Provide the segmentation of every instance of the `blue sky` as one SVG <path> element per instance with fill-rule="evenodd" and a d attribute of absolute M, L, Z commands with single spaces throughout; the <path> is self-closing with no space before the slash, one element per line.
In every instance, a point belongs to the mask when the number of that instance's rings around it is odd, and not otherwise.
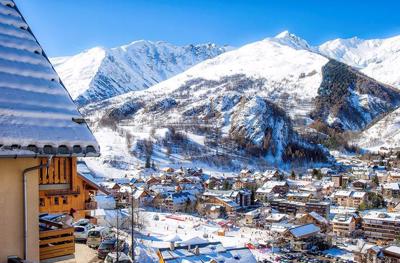
<path fill-rule="evenodd" d="M 176 44 L 202 43 L 209 42 L 238 46 L 275 35 L 284 30 L 288 30 L 316 45 L 330 39 L 341 37 L 380 38 L 400 34 L 400 18 L 398 14 L 400 1 L 336 0 L 332 1 L 302 0 L 196 0 L 70 0 L 15 0 L 39 40 L 49 56 L 71 55 L 95 46 L 113 47 L 141 39 L 166 41 Z"/>

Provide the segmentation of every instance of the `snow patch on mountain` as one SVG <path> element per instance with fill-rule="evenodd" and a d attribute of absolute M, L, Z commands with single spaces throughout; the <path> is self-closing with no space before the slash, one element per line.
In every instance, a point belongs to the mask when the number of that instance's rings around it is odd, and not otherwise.
<path fill-rule="evenodd" d="M 385 83 L 400 88 L 400 76 L 398 73 L 398 65 L 400 65 L 400 36 L 390 37 L 392 38 L 364 40 L 356 37 L 348 39 L 337 39 L 326 42 L 318 47 L 318 51 L 322 54 L 357 68 L 366 75 Z"/>
<path fill-rule="evenodd" d="M 364 148 L 372 150 L 377 150 L 381 147 L 385 147 L 390 148 L 400 147 L 400 107 L 380 120 L 368 129 L 362 132 L 355 141 L 358 145 Z"/>
<path fill-rule="evenodd" d="M 233 49 L 230 47 L 220 47 L 213 44 L 190 45 L 184 46 L 175 46 L 166 42 L 155 42 L 140 40 L 118 47 L 109 49 L 97 47 L 86 51 L 71 57 L 60 57 L 51 59 L 57 71 L 74 100 L 81 106 L 94 102 L 110 98 L 130 91 L 134 91 L 146 89 L 185 70 L 198 63 L 207 59 L 212 58 L 228 50 Z"/>
<path fill-rule="evenodd" d="M 93 79 L 98 71 L 101 64 L 106 55 L 107 52 L 104 48 L 96 47 L 70 57 L 56 57 L 50 59 L 53 65 L 60 76 L 64 84 L 67 88 L 71 96 L 74 100 L 81 94 L 86 92 L 89 88 Z"/>

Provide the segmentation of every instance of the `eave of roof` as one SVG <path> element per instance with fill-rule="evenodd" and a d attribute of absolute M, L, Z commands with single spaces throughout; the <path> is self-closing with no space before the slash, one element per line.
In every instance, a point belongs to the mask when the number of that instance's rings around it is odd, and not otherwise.
<path fill-rule="evenodd" d="M 0 26 L 9 29 L 1 33 L 2 41 L 0 45 L 1 51 L 0 62 L 3 66 L 0 71 L 2 83 L 0 91 L 3 96 L 3 100 L 0 104 L 0 157 L 12 158 L 23 157 L 66 156 L 77 156 L 81 157 L 90 156 L 100 156 L 100 150 L 97 142 L 86 123 L 77 109 L 72 99 L 40 45 L 20 11 L 13 1 L 9 0 L 0 2 L 0 6 L 8 14 L 0 16 Z"/>

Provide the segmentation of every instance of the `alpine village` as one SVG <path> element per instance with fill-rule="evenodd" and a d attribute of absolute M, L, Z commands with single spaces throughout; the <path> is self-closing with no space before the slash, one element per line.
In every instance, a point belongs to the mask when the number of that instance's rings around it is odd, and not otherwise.
<path fill-rule="evenodd" d="M 96 47 L 72 56 L 49 58 L 14 0 L 0 0 L 0 263 L 39 262 L 239 263 L 266 262 L 327 262 L 400 263 L 400 66 L 400 36 L 383 39 L 336 39 L 314 47 L 288 31 L 241 47 L 219 46 L 215 44 L 176 46 L 168 43 L 140 40 L 115 48 Z"/>

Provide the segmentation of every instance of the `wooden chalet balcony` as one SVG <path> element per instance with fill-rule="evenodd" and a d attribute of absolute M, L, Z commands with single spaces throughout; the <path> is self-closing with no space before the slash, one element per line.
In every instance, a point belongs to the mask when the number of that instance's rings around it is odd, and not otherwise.
<path fill-rule="evenodd" d="M 93 210 L 97 209 L 97 202 L 93 201 L 89 201 L 91 202 L 85 202 L 85 209 L 88 210 Z"/>
<path fill-rule="evenodd" d="M 47 190 L 45 191 L 45 195 L 49 197 L 54 196 L 71 195 L 79 195 L 81 192 L 79 187 L 75 188 L 77 189 L 55 189 Z"/>
<path fill-rule="evenodd" d="M 63 228 L 60 224 L 40 219 L 40 222 L 57 229 L 43 230 L 39 232 L 40 246 L 39 252 L 40 254 L 40 260 L 43 260 L 58 257 L 74 254 L 75 252 L 74 229 L 73 227 Z"/>

